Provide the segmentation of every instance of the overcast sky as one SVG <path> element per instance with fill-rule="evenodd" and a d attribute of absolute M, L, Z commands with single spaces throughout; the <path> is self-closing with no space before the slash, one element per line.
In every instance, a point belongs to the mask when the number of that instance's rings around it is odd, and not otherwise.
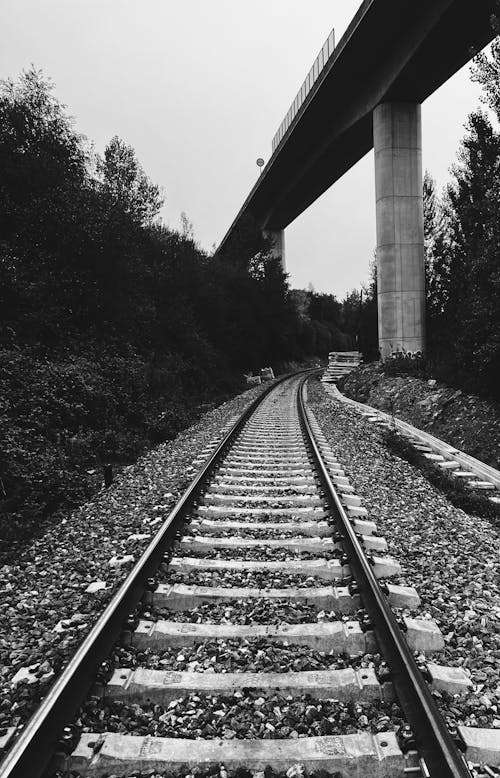
<path fill-rule="evenodd" d="M 193 223 L 197 241 L 207 249 L 222 238 L 258 176 L 257 156 L 268 160 L 274 134 L 332 26 L 338 42 L 360 3 L 356 0 L 216 0 L 0 0 L 0 78 L 15 77 L 32 63 L 55 81 L 56 93 L 76 119 L 76 126 L 101 152 L 115 133 L 132 145 L 149 177 L 164 188 L 166 203 L 162 216 L 167 224 L 178 229 L 180 213 L 184 210 Z M 292 286 L 301 288 L 311 283 L 318 290 L 342 295 L 366 280 L 375 242 L 373 151 L 286 229 L 286 260 Z M 447 182 L 468 113 L 479 105 L 479 88 L 471 83 L 466 66 L 423 105 L 423 141 L 424 163 L 441 187 Z"/>

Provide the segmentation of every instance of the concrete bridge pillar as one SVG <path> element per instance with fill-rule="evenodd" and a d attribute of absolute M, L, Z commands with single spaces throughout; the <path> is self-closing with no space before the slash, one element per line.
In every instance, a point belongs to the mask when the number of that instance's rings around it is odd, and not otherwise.
<path fill-rule="evenodd" d="M 264 237 L 270 238 L 272 242 L 272 253 L 273 257 L 280 257 L 283 272 L 286 272 L 285 251 L 285 238 L 284 229 L 279 230 L 263 230 Z"/>
<path fill-rule="evenodd" d="M 388 358 L 393 351 L 425 351 L 425 290 L 421 131 L 421 108 L 418 103 L 388 103 L 377 105 L 373 114 L 376 202 L 378 314 L 379 346 L 382 358 Z"/>

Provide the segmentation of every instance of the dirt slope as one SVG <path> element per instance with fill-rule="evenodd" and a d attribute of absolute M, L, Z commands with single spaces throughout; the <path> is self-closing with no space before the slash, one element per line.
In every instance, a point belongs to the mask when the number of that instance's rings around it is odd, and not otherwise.
<path fill-rule="evenodd" d="M 500 469 L 500 406 L 494 403 L 438 382 L 433 379 L 427 381 L 409 376 L 386 376 L 379 363 L 372 363 L 357 369 L 339 382 L 338 387 L 346 396 L 393 414 L 397 417 L 440 438 L 495 468 Z"/>

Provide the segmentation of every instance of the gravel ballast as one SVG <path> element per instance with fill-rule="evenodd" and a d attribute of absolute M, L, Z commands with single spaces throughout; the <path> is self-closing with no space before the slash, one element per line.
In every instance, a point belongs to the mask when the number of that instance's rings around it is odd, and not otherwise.
<path fill-rule="evenodd" d="M 205 447 L 216 444 L 223 428 L 263 391 L 261 386 L 247 391 L 206 414 L 195 424 L 178 435 L 174 440 L 156 447 L 120 473 L 111 488 L 101 491 L 89 502 L 35 540 L 24 550 L 15 564 L 6 564 L 0 567 L 0 594 L 2 602 L 0 617 L 0 695 L 2 699 L 0 710 L 0 730 L 24 723 L 67 663 L 132 567 L 160 527 L 198 469 L 193 461 Z M 30 668 L 30 682 L 12 683 L 21 668 Z M 97 589 L 93 594 L 84 591 L 92 584 Z M 107 588 L 98 589 L 101 581 Z"/>
<path fill-rule="evenodd" d="M 254 624 L 278 624 L 286 622 L 290 624 L 310 623 L 355 620 L 355 616 L 346 617 L 333 611 L 325 611 L 313 605 L 307 604 L 298 600 L 294 601 L 282 599 L 270 600 L 266 598 L 256 598 L 254 599 L 236 599 L 221 603 L 204 603 L 185 611 L 179 610 L 171 611 L 166 608 L 153 608 L 143 613 L 143 618 L 150 620 L 166 620 L 186 623 L 237 624 L 247 625 Z"/>
<path fill-rule="evenodd" d="M 181 648 L 171 647 L 159 650 L 148 649 L 144 650 L 129 646 L 117 646 L 112 654 L 111 661 L 113 666 L 133 669 L 140 667 L 157 670 L 219 673 L 250 672 L 278 673 L 327 670 L 338 670 L 348 668 L 379 668 L 382 661 L 380 654 L 367 654 L 357 657 L 347 657 L 339 655 L 336 651 L 319 651 L 310 647 L 292 643 L 271 643 L 263 639 L 257 638 L 250 640 L 219 640 L 205 641 L 197 645 L 188 645 Z"/>
<path fill-rule="evenodd" d="M 234 547 L 234 549 L 230 548 L 208 548 L 202 551 L 198 551 L 194 549 L 189 549 L 189 557 L 217 559 L 253 561 L 276 561 L 299 560 L 316 559 L 320 557 L 327 560 L 341 558 L 343 553 L 341 549 L 335 548 L 328 550 L 322 547 L 319 551 L 304 551 L 281 548 L 273 548 L 264 545 L 251 548 Z M 174 550 L 177 555 L 182 555 L 178 544 Z"/>
<path fill-rule="evenodd" d="M 210 739 L 214 738 L 271 739 L 296 738 L 300 736 L 343 735 L 364 731 L 375 733 L 393 730 L 403 723 L 401 710 L 397 704 L 380 701 L 366 702 L 345 702 L 333 699 L 317 700 L 306 695 L 298 699 L 279 694 L 264 698 L 258 691 L 247 689 L 236 691 L 229 696 L 189 694 L 173 701 L 167 706 L 145 702 L 141 705 L 109 701 L 102 706 L 98 700 L 87 702 L 77 723 L 86 732 L 120 732 L 135 735 Z"/>
<path fill-rule="evenodd" d="M 188 573 L 168 573 L 163 581 L 167 584 L 184 584 L 189 586 L 232 587 L 246 587 L 262 589 L 297 587 L 302 588 L 313 588 L 332 586 L 332 582 L 315 576 L 311 576 L 295 573 L 281 573 L 262 571 L 241 572 L 228 570 L 224 571 L 212 571 L 195 571 Z M 335 586 L 341 586 L 343 581 L 336 581 Z"/>
<path fill-rule="evenodd" d="M 231 518 L 233 521 L 253 523 L 257 521 L 263 525 L 261 532 L 265 530 L 266 523 L 288 523 L 292 521 L 296 523 L 300 533 L 300 523 L 307 522 L 311 520 L 310 516 L 291 515 L 286 513 L 282 514 L 259 514 L 257 518 L 253 515 L 243 513 L 229 517 L 225 516 L 220 517 L 221 519 L 226 518 Z M 191 517 L 197 520 L 206 517 L 195 516 L 197 517 Z M 209 517 L 213 519 L 217 517 Z"/>
<path fill-rule="evenodd" d="M 389 451 L 383 440 L 383 434 L 352 408 L 330 398 L 318 382 L 311 381 L 308 392 L 309 404 L 331 447 L 368 511 L 369 517 L 377 523 L 378 531 L 387 539 L 389 551 L 403 566 L 403 580 L 417 589 L 422 601 L 420 613 L 436 620 L 444 636 L 446 646 L 439 661 L 445 664 L 463 667 L 474 683 L 472 693 L 460 698 L 433 692 L 449 726 L 459 725 L 500 728 L 500 587 L 498 534 L 489 522 L 456 508 L 414 467 Z"/>
<path fill-rule="evenodd" d="M 262 529 L 239 528 L 237 529 L 222 529 L 217 528 L 217 532 L 213 533 L 214 537 L 227 538 L 251 538 L 259 540 L 272 539 L 289 539 L 293 538 L 304 537 L 306 533 L 301 532 L 300 524 L 297 524 L 297 530 L 288 530 L 270 529 L 263 525 Z M 207 534 L 206 530 L 203 526 L 195 527 L 190 526 L 186 532 L 186 536 L 203 536 Z"/>
<path fill-rule="evenodd" d="M 434 692 L 448 725 L 499 727 L 500 608 L 495 537 L 486 535 L 481 521 L 452 507 L 412 466 L 388 451 L 381 434 L 356 413 L 331 401 L 315 381 L 309 389 L 309 401 L 335 453 L 389 545 L 389 552 L 404 566 L 400 580 L 416 587 L 422 599 L 418 614 L 437 620 L 447 644 L 437 662 L 464 667 L 474 681 L 474 692 L 461 699 Z M 8 579 L 9 617 L 21 625 L 13 639 L 4 627 L 0 650 L 11 670 L 0 676 L 9 695 L 0 708 L 0 727 L 24 720 L 72 653 L 162 522 L 196 469 L 191 463 L 207 442 L 216 436 L 225 422 L 220 421 L 214 434 L 188 441 L 177 457 L 168 443 L 145 456 L 117 485 L 71 517 L 58 537 L 54 534 L 15 573 L 26 585 L 20 607 L 13 577 Z M 365 731 L 382 732 L 398 728 L 403 722 L 398 703 L 348 703 L 306 696 L 300 699 L 277 692 L 267 699 L 245 689 L 226 695 L 184 694 L 170 704 L 105 702 L 98 696 L 89 698 L 81 710 L 78 726 L 89 732 L 110 731 L 157 737 L 278 739 Z M 114 646 L 111 665 L 215 673 L 240 672 L 281 672 L 363 666 L 380 669 L 380 655 L 371 654 L 351 660 L 303 647 L 257 640 L 209 640 L 181 648 L 139 650 L 130 646 Z M 364 611 L 346 616 L 299 602 L 258 598 L 205 603 L 186 612 L 146 606 L 142 618 L 194 623 L 247 625 L 341 621 L 363 619 Z M 254 586 L 265 578 L 258 572 L 246 574 L 197 571 L 187 575 L 171 574 L 164 562 L 161 573 L 170 580 L 192 585 Z M 279 548 L 268 554 L 265 545 L 239 556 L 248 559 L 291 559 L 317 557 L 317 553 L 298 554 Z M 274 587 L 312 585 L 305 576 L 281 573 L 271 578 Z M 11 685 L 16 670 L 31 666 L 29 681 Z M 234 549 L 212 549 L 218 559 L 238 557 Z M 105 582 L 107 588 L 85 593 L 87 585 Z M 53 559 L 58 572 L 54 577 L 46 559 Z M 0 589 L 6 583 L 4 567 L 0 571 Z M 288 537 L 273 529 L 268 537 Z M 42 585 L 48 577 L 50 597 Z M 193 428 L 195 437 L 202 421 Z"/>

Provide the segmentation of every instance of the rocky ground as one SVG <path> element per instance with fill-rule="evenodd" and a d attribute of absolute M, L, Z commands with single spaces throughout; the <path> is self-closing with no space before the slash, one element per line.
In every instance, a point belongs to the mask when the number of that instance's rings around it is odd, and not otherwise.
<path fill-rule="evenodd" d="M 262 386 L 247 391 L 206 414 L 198 422 L 181 433 L 172 441 L 158 446 L 139 459 L 137 463 L 124 469 L 111 487 L 98 493 L 93 499 L 28 545 L 15 563 L 0 566 L 0 719 L 0 738 L 11 725 L 21 727 L 47 692 L 156 532 L 196 472 L 193 461 L 207 445 L 216 443 L 223 427 L 261 392 Z M 23 679 L 18 671 L 29 672 Z"/>
<path fill-rule="evenodd" d="M 260 672 L 275 673 L 293 671 L 337 670 L 349 667 L 373 667 L 377 669 L 384 663 L 379 654 L 367 654 L 357 657 L 348 657 L 340 655 L 334 650 L 328 652 L 315 649 L 311 647 L 292 643 L 270 643 L 264 638 L 219 640 L 206 641 L 197 645 L 185 646 L 180 650 L 176 647 L 161 649 L 139 649 L 134 646 L 116 646 L 111 657 L 111 662 L 114 667 L 131 668 L 141 667 L 160 670 L 220 673 L 237 672 Z"/>
<path fill-rule="evenodd" d="M 495 468 L 500 469 L 500 408 L 497 404 L 440 383 L 433 379 L 425 380 L 406 375 L 396 376 L 385 375 L 379 363 L 370 363 L 355 370 L 338 383 L 339 390 L 348 397 L 380 409 L 432 434 Z"/>
<path fill-rule="evenodd" d="M 264 589 L 293 587 L 306 588 L 329 586 L 331 582 L 315 576 L 309 576 L 296 573 L 276 572 L 271 576 L 268 571 L 262 570 L 249 571 L 215 570 L 204 571 L 200 570 L 188 573 L 182 572 L 169 573 L 162 582 L 170 584 L 182 584 L 192 586 L 233 587 L 246 587 Z M 340 581 L 335 583 L 339 587 L 344 582 Z"/>
<path fill-rule="evenodd" d="M 171 611 L 167 608 L 154 608 L 143 614 L 144 619 L 158 620 L 162 619 L 179 622 L 221 624 L 252 624 L 279 624 L 285 622 L 292 624 L 324 622 L 347 621 L 357 616 L 346 616 L 334 611 L 324 611 L 316 606 L 307 604 L 298 600 L 255 598 L 255 599 L 236 599 L 221 603 L 205 603 L 184 611 L 179 610 Z"/>
<path fill-rule="evenodd" d="M 497 531 L 490 522 L 455 507 L 426 478 L 422 472 L 390 451 L 384 443 L 383 431 L 376 429 L 354 409 L 331 398 L 319 382 L 313 381 L 309 390 L 309 402 L 335 454 L 377 526 L 378 532 L 387 539 L 389 553 L 402 564 L 402 580 L 415 587 L 422 600 L 418 615 L 435 619 L 444 635 L 446 647 L 439 661 L 445 664 L 464 667 L 473 682 L 472 692 L 465 699 L 456 700 L 445 694 L 434 693 L 449 725 L 465 724 L 471 726 L 500 728 L 500 545 Z"/>
<path fill-rule="evenodd" d="M 183 738 L 224 739 L 282 739 L 328 735 L 343 735 L 366 731 L 374 733 L 389 731 L 404 723 L 401 710 L 396 702 L 343 702 L 335 699 L 315 700 L 308 695 L 295 699 L 283 693 L 263 697 L 258 690 L 235 690 L 231 695 L 189 694 L 172 701 L 167 707 L 147 701 L 141 705 L 128 705 L 120 701 L 111 701 L 101 708 L 91 700 L 84 708 L 81 718 L 81 725 L 93 732 L 119 732 L 134 735 L 149 735 L 159 737 L 178 737 L 181 728 Z"/>
<path fill-rule="evenodd" d="M 0 733 L 11 724 L 23 724 L 75 650 L 194 474 L 193 460 L 204 446 L 218 437 L 222 426 L 260 391 L 255 389 L 218 408 L 170 443 L 156 448 L 121 475 L 117 483 L 71 516 L 57 529 L 36 540 L 15 565 L 0 567 L 0 593 L 6 605 L 1 614 L 0 661 L 4 668 L 0 672 Z M 454 507 L 416 468 L 387 448 L 382 433 L 354 410 L 329 398 L 318 381 L 310 382 L 309 402 L 330 444 L 389 547 L 389 553 L 403 565 L 401 581 L 416 587 L 422 600 L 418 615 L 435 619 L 445 636 L 446 647 L 438 662 L 464 667 L 474 684 L 471 693 L 461 699 L 434 692 L 448 724 L 500 728 L 500 589 L 498 536 L 491 524 Z M 297 735 L 334 733 L 342 725 L 382 732 L 401 712 L 384 705 L 328 707 L 331 701 L 299 700 L 293 704 L 281 695 L 264 704 L 258 698 L 187 696 L 170 707 L 153 706 L 151 710 L 127 705 L 110 705 L 102 719 L 102 729 L 127 730 L 132 722 L 136 734 L 167 735 L 179 717 L 185 720 L 189 738 L 204 735 L 207 725 L 215 730 L 207 736 L 216 737 L 229 730 L 237 737 L 291 737 L 298 717 L 309 719 Z M 293 661 L 293 670 L 341 667 L 344 659 L 309 649 L 287 646 L 264 650 L 259 641 L 247 641 L 244 647 L 231 641 L 215 641 L 210 645 L 154 653 L 119 647 L 113 660 L 122 666 L 140 666 L 218 672 L 245 670 L 284 672 Z M 295 606 L 259 600 L 202 605 L 188 612 L 169 613 L 168 618 L 196 623 L 249 623 L 335 621 L 346 617 L 302 604 Z M 278 548 L 268 558 L 305 558 Z M 217 558 L 235 558 L 233 549 L 213 550 Z M 29 681 L 15 682 L 16 673 L 23 668 L 30 670 Z M 164 610 L 150 609 L 149 618 L 166 618 Z M 363 659 L 378 668 L 381 657 L 372 655 Z M 83 714 L 92 722 L 96 712 L 89 708 Z M 224 766 L 213 774 L 228 778 Z M 254 550 L 243 558 L 253 558 Z"/>

